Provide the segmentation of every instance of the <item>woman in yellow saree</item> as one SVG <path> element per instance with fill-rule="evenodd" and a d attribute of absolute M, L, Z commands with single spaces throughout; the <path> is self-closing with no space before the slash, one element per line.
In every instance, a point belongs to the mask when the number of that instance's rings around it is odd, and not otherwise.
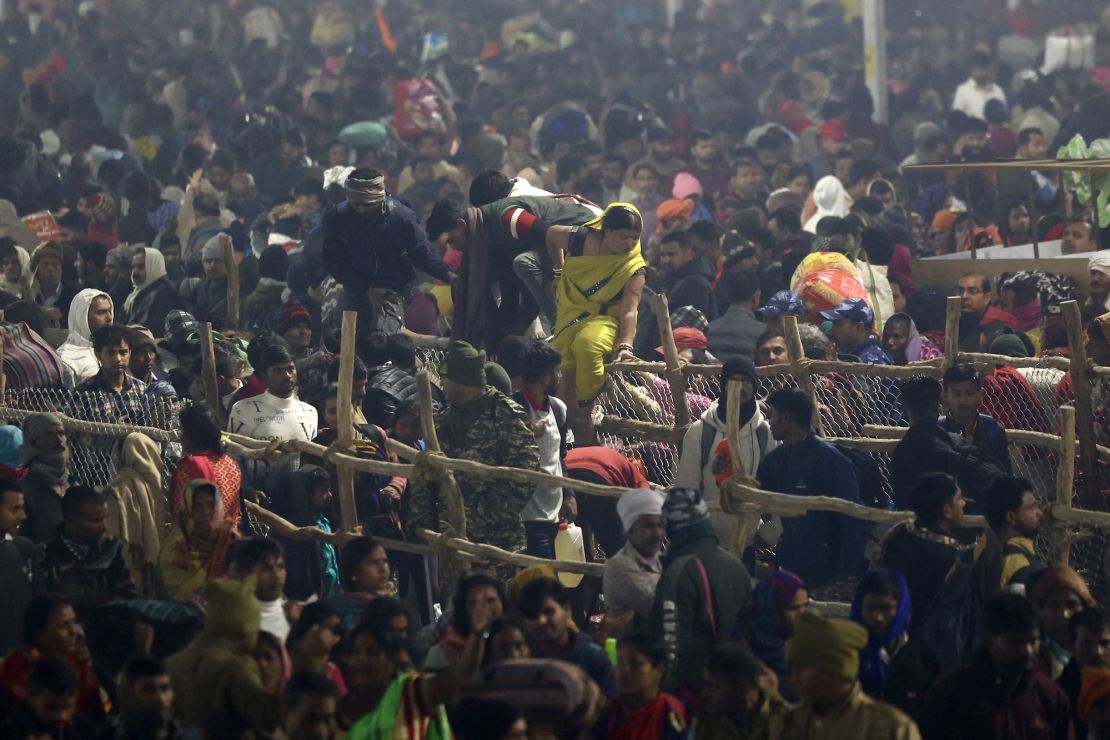
<path fill-rule="evenodd" d="M 562 355 L 562 398 L 567 404 L 571 422 L 592 437 L 589 410 L 605 383 L 605 360 L 610 357 L 615 361 L 635 359 L 632 342 L 635 335 L 639 303 L 645 281 L 646 263 L 641 254 L 640 241 L 643 219 L 636 207 L 626 203 L 612 203 L 602 215 L 581 226 L 552 226 L 547 233 L 547 244 L 554 265 L 557 282 L 557 313 L 552 344 Z"/>
<path fill-rule="evenodd" d="M 164 597 L 173 600 L 188 601 L 194 598 L 208 579 L 223 576 L 227 553 L 235 534 L 231 522 L 224 519 L 219 489 L 215 482 L 204 479 L 195 479 L 188 483 L 184 492 L 183 504 L 171 531 L 163 542 L 159 557 L 159 569 Z"/>

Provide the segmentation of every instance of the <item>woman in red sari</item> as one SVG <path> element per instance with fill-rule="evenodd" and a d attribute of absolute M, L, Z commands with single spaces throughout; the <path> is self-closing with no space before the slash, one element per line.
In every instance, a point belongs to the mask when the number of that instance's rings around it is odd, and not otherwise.
<path fill-rule="evenodd" d="M 685 707 L 678 698 L 659 689 L 667 667 L 667 649 L 661 638 L 645 633 L 633 633 L 621 638 L 618 647 L 617 669 L 619 694 L 602 716 L 594 734 L 600 740 L 684 740 L 687 736 L 688 726 Z"/>
<path fill-rule="evenodd" d="M 183 407 L 180 413 L 181 441 L 183 455 L 176 468 L 170 486 L 171 521 L 177 521 L 181 512 L 185 491 L 190 482 L 198 479 L 211 481 L 216 484 L 221 496 L 221 508 L 227 521 L 234 527 L 238 527 L 240 511 L 240 491 L 242 476 L 238 463 L 226 453 L 220 429 L 208 409 L 199 404 Z"/>

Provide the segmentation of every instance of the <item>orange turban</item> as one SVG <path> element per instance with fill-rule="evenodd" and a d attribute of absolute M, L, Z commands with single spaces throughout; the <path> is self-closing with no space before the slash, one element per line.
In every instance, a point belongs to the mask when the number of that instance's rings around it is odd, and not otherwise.
<path fill-rule="evenodd" d="M 946 209 L 942 209 L 935 214 L 932 223 L 932 228 L 934 231 L 953 230 L 958 213 L 954 211 Z"/>
<path fill-rule="evenodd" d="M 693 215 L 695 205 L 693 201 L 689 199 L 669 199 L 662 202 L 657 209 L 657 215 L 659 226 L 659 230 L 661 230 L 665 221 L 679 217 L 684 217 L 688 219 Z"/>

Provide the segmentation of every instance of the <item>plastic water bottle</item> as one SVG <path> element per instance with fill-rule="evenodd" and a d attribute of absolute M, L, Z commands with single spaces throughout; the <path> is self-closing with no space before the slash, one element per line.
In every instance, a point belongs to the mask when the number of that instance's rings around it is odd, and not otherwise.
<path fill-rule="evenodd" d="M 564 522 L 559 524 L 559 531 L 555 539 L 555 548 L 556 560 L 564 561 L 585 562 L 585 555 L 582 531 L 577 525 Z M 558 578 L 563 585 L 568 588 L 576 588 L 583 579 L 582 574 L 558 572 Z"/>

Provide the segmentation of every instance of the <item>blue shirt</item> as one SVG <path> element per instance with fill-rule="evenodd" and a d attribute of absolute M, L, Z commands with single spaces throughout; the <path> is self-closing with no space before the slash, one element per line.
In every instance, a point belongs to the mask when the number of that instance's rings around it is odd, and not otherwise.
<path fill-rule="evenodd" d="M 449 278 L 449 268 L 433 251 L 415 213 L 391 196 L 387 212 L 376 218 L 363 218 L 344 201 L 336 209 L 326 212 L 321 223 L 324 261 L 331 275 L 344 286 L 348 296 L 356 302 L 364 301 L 367 288 L 383 288 L 404 294 L 416 277 L 415 269 L 419 269 L 436 279 L 447 282 Z"/>
<path fill-rule="evenodd" d="M 894 363 L 891 357 L 881 348 L 878 337 L 872 333 L 865 342 L 847 353 L 858 358 L 861 363 L 872 364 L 893 365 Z"/>

